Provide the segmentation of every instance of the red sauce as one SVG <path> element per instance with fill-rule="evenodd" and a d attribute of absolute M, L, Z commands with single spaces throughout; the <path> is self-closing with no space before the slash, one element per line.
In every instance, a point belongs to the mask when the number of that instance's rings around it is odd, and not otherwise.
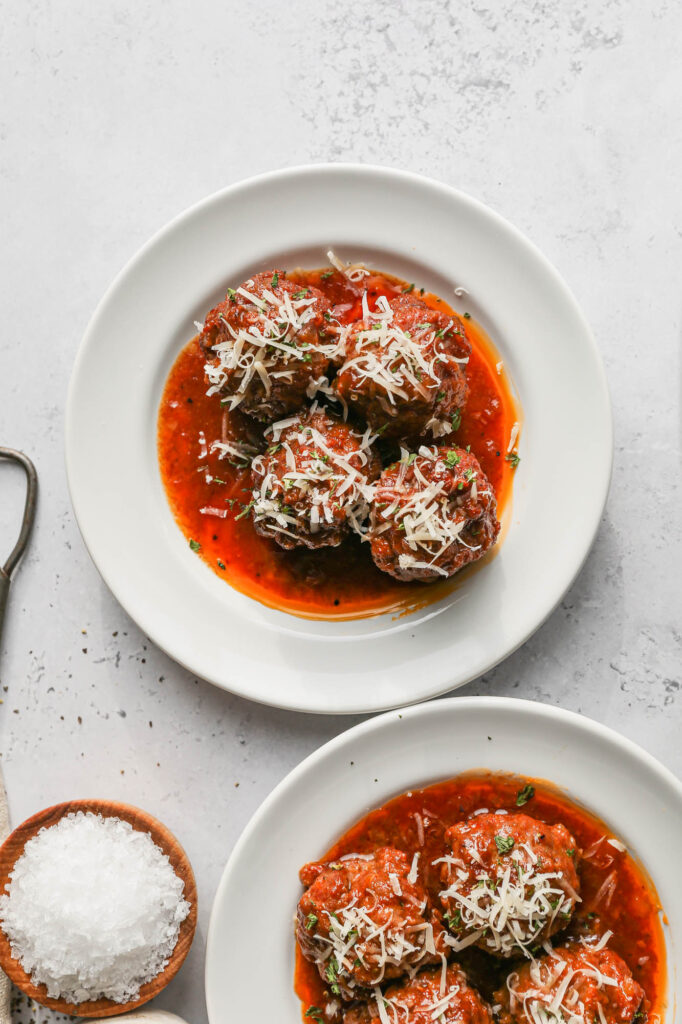
<path fill-rule="evenodd" d="M 428 585 L 399 582 L 375 568 L 366 545 L 354 536 L 335 548 L 282 550 L 276 543 L 257 534 L 248 516 L 237 518 L 250 499 L 250 471 L 240 470 L 210 452 L 201 459 L 200 432 L 209 443 L 223 436 L 223 417 L 232 436 L 244 440 L 260 437 L 260 427 L 239 412 L 225 413 L 216 396 L 207 397 L 203 369 L 205 359 L 195 338 L 179 353 L 166 383 L 158 416 L 158 453 L 162 480 L 175 518 L 186 538 L 200 544 L 197 554 L 234 588 L 268 606 L 309 618 L 350 619 L 391 611 L 403 611 L 440 599 L 488 560 L 489 555 L 450 580 Z M 495 370 L 499 357 L 482 329 L 470 319 L 465 320 L 472 351 L 467 370 L 470 394 L 456 437 L 459 447 L 471 446 L 495 492 L 500 517 L 509 499 L 514 470 L 505 459 L 511 428 L 520 417 L 505 376 Z M 338 274 L 324 279 L 322 271 L 288 273 L 289 279 L 321 289 L 340 310 L 341 322 L 356 320 L 362 312 L 357 290 L 344 283 Z M 371 306 L 379 295 L 394 296 L 409 287 L 403 282 L 375 272 L 362 283 L 367 288 Z M 451 314 L 451 308 L 436 295 L 416 293 L 431 307 Z M 199 509 L 209 507 L 229 510 L 226 519 L 200 513 Z M 207 484 L 203 468 L 216 479 Z"/>
<path fill-rule="evenodd" d="M 563 823 L 576 839 L 583 856 L 579 867 L 582 900 L 565 934 L 577 937 L 581 931 L 602 934 L 609 929 L 614 934 L 607 945 L 623 958 L 646 994 L 645 1006 L 651 1021 L 655 1013 L 661 1014 L 665 996 L 666 969 L 664 940 L 660 920 L 661 910 L 657 894 L 644 869 L 628 852 L 619 852 L 605 841 L 614 835 L 607 825 L 545 781 L 531 780 L 536 794 L 520 808 L 516 805 L 517 794 L 530 780 L 507 774 L 471 773 L 399 796 L 359 820 L 319 859 L 327 862 L 351 853 L 368 853 L 389 844 L 411 855 L 420 850 L 420 864 L 428 864 L 447 853 L 444 830 L 482 808 L 527 814 L 548 824 Z M 455 957 L 488 1000 L 510 970 L 510 965 L 471 948 Z M 303 958 L 297 946 L 294 987 L 304 1012 L 310 1005 L 323 1006 L 330 998 L 315 967 Z M 596 899 L 602 885 L 613 871 L 617 882 L 610 903 Z M 424 876 L 436 906 L 441 885 L 436 867 Z M 420 845 L 420 835 L 416 815 L 420 816 L 424 829 L 424 846 Z M 311 851 L 312 860 L 318 851 Z"/>

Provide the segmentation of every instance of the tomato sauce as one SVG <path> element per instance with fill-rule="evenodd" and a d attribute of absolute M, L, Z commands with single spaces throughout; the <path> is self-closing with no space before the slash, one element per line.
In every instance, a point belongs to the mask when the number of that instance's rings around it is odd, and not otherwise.
<path fill-rule="evenodd" d="M 211 442 L 224 437 L 259 444 L 262 440 L 262 427 L 239 412 L 226 413 L 217 396 L 207 397 L 203 370 L 205 358 L 195 337 L 179 354 L 167 379 L 158 415 L 158 454 L 162 480 L 176 521 L 197 554 L 231 586 L 266 605 L 307 618 L 352 619 L 390 611 L 400 613 L 440 599 L 495 554 L 497 549 L 452 579 L 432 584 L 400 582 L 374 567 L 367 544 L 354 535 L 335 548 L 282 550 L 274 541 L 258 535 L 244 510 L 250 500 L 250 473 L 209 451 Z M 467 333 L 473 348 L 467 370 L 470 392 L 455 439 L 459 447 L 471 446 L 494 490 L 500 518 L 509 502 L 514 469 L 505 458 L 513 424 L 521 418 L 505 375 L 497 371 L 498 356 L 484 331 L 470 319 L 466 319 Z M 288 272 L 289 280 L 321 289 L 335 306 L 334 314 L 343 324 L 361 316 L 361 292 L 339 275 L 320 270 Z M 380 294 L 390 298 L 413 290 L 413 286 L 377 272 L 362 280 L 372 306 Z M 452 314 L 452 310 L 440 297 L 418 290 L 414 294 L 433 308 Z M 202 513 L 201 508 L 225 510 L 225 517 Z"/>
<path fill-rule="evenodd" d="M 583 855 L 579 867 L 582 900 L 566 930 L 565 938 L 576 940 L 583 934 L 614 932 L 607 945 L 624 959 L 646 994 L 645 1006 L 651 1022 L 662 1015 L 666 979 L 665 948 L 661 922 L 662 912 L 656 892 L 644 869 L 628 852 L 616 849 L 606 841 L 615 837 L 608 826 L 550 784 L 506 774 L 472 773 L 400 795 L 355 823 L 320 859 L 327 862 L 351 853 L 369 853 L 387 844 L 408 853 L 408 859 L 419 850 L 421 865 L 428 865 L 448 852 L 444 838 L 445 830 L 483 808 L 525 814 L 549 824 L 563 823 L 574 836 Z M 510 971 L 510 962 L 498 960 L 471 947 L 456 955 L 472 982 L 489 1001 Z M 304 1011 L 310 1006 L 323 1006 L 330 998 L 315 967 L 303 958 L 297 946 L 294 986 Z M 423 876 L 436 906 L 441 886 L 437 868 L 429 867 Z M 521 806 L 517 806 L 517 795 L 531 782 L 535 794 Z M 552 940 L 557 947 L 561 942 L 561 935 Z"/>

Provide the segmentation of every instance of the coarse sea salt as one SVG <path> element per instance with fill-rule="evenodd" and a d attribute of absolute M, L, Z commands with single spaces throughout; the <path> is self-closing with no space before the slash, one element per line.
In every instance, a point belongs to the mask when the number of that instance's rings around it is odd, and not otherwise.
<path fill-rule="evenodd" d="M 79 812 L 66 815 L 57 824 L 43 829 L 25 845 L 0 899 L 0 921 L 16 958 L 35 984 L 45 984 L 49 996 L 77 1003 L 103 997 L 122 1004 L 137 998 L 141 986 L 155 977 L 167 965 L 178 938 L 181 923 L 190 912 L 190 905 L 183 897 L 184 884 L 150 834 L 133 829 L 130 824 L 118 818 Z"/>

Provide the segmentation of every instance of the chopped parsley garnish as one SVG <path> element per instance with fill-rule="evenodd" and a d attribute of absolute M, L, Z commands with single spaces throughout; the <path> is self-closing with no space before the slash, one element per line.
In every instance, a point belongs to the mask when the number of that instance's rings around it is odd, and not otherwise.
<path fill-rule="evenodd" d="M 436 397 L 436 401 L 439 402 L 445 397 L 446 393 L 443 391 L 439 391 Z"/>
<path fill-rule="evenodd" d="M 463 314 L 463 318 L 466 319 L 471 319 L 471 317 L 470 313 L 466 312 Z"/>
<path fill-rule="evenodd" d="M 509 462 L 512 468 L 516 468 L 521 461 L 520 457 L 517 452 L 509 452 L 505 457 L 505 461 Z"/>
<path fill-rule="evenodd" d="M 233 288 L 228 288 L 227 291 L 227 295 L 230 300 L 230 301 L 235 302 L 236 300 L 236 292 Z"/>
<path fill-rule="evenodd" d="M 306 930 L 310 931 L 314 928 L 318 921 L 318 917 L 313 913 L 308 913 L 305 926 Z"/>
<path fill-rule="evenodd" d="M 332 957 L 329 962 L 325 970 L 325 979 L 329 982 L 332 993 L 336 995 L 340 995 L 340 989 L 338 983 L 338 964 L 335 957 Z"/>
<path fill-rule="evenodd" d="M 405 294 L 411 293 L 414 289 L 415 287 L 414 283 L 411 283 L 410 285 L 402 289 L 402 292 Z"/>
<path fill-rule="evenodd" d="M 569 857 L 574 858 L 575 858 L 576 852 L 575 848 L 570 848 L 572 849 L 566 849 L 566 853 Z"/>
<path fill-rule="evenodd" d="M 535 794 L 535 788 L 530 784 L 526 784 L 523 788 L 518 791 L 516 795 L 516 806 L 520 807 L 526 804 Z"/>
<path fill-rule="evenodd" d="M 454 914 L 446 914 L 445 919 L 448 926 L 451 930 L 455 930 L 460 927 L 461 921 L 461 910 L 457 910 Z"/>
<path fill-rule="evenodd" d="M 324 1019 L 322 1015 L 322 1011 L 317 1006 L 311 1005 L 306 1011 L 304 1016 L 307 1018 L 311 1018 L 315 1020 L 319 1024 L 324 1024 Z"/>
<path fill-rule="evenodd" d="M 513 849 L 515 842 L 513 838 L 509 836 L 495 835 L 495 842 L 497 849 L 500 854 L 504 854 L 508 853 Z"/>
<path fill-rule="evenodd" d="M 446 463 L 449 468 L 454 468 L 461 460 L 461 456 L 457 454 L 457 452 L 453 450 L 449 450 L 446 456 Z"/>
<path fill-rule="evenodd" d="M 312 362 L 312 357 L 310 353 L 307 352 L 302 355 L 302 361 L 307 363 Z"/>
<path fill-rule="evenodd" d="M 330 270 L 325 272 L 321 275 L 321 280 L 326 280 L 332 276 L 333 276 L 334 272 L 334 270 Z"/>
<path fill-rule="evenodd" d="M 201 548 L 201 544 L 197 541 L 193 539 L 190 539 L 189 544 L 190 547 L 192 551 L 199 551 Z"/>
<path fill-rule="evenodd" d="M 470 469 L 468 469 L 465 473 L 465 477 L 468 483 L 469 482 L 470 482 L 475 478 L 476 474 L 474 470 Z"/>
<path fill-rule="evenodd" d="M 411 466 L 414 462 L 416 458 L 416 454 L 414 453 L 410 453 L 407 458 L 406 463 L 407 466 Z"/>
<path fill-rule="evenodd" d="M 242 511 L 237 517 L 236 515 L 235 521 L 238 521 L 248 515 L 255 503 L 252 499 L 248 504 L 244 506 Z"/>
<path fill-rule="evenodd" d="M 305 288 L 293 294 L 292 298 L 295 300 L 299 300 L 305 298 L 309 292 L 309 288 Z"/>
<path fill-rule="evenodd" d="M 461 411 L 457 408 L 451 418 L 451 426 L 453 431 L 458 430 L 461 424 Z"/>
<path fill-rule="evenodd" d="M 270 446 L 267 450 L 267 454 L 274 454 L 282 448 L 282 443 L 277 443 Z"/>
<path fill-rule="evenodd" d="M 332 320 L 331 313 L 330 315 L 329 311 L 325 311 L 323 315 L 325 320 L 329 322 Z"/>
<path fill-rule="evenodd" d="M 389 425 L 387 422 L 380 427 L 376 430 L 376 434 L 379 435 L 383 433 L 387 428 Z"/>
<path fill-rule="evenodd" d="M 217 560 L 217 564 L 218 566 L 221 570 L 225 570 L 227 568 L 226 567 L 225 563 L 220 560 Z"/>
<path fill-rule="evenodd" d="M 273 275 L 271 282 L 271 286 L 273 290 L 277 288 L 279 283 L 279 276 L 277 270 Z"/>
<path fill-rule="evenodd" d="M 216 477 L 214 477 L 213 480 L 216 483 L 222 485 L 226 485 L 226 481 Z"/>

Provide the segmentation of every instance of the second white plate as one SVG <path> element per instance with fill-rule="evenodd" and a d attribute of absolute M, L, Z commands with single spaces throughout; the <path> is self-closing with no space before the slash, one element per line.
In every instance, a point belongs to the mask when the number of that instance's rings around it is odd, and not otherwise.
<path fill-rule="evenodd" d="M 219 885 L 212 912 L 206 955 L 206 995 L 210 1024 L 226 1024 L 241 1019 L 263 1024 L 275 1017 L 280 1024 L 301 1024 L 301 1008 L 293 990 L 295 948 L 293 918 L 301 890 L 297 872 L 303 864 L 320 857 L 356 821 L 394 796 L 472 770 L 501 771 L 551 781 L 608 824 L 650 874 L 664 910 L 668 971 L 668 1010 L 664 1024 L 673 1024 L 682 940 L 682 889 L 679 884 L 679 850 L 682 845 L 682 784 L 646 753 L 609 729 L 580 715 L 525 700 L 457 697 L 389 713 L 366 722 L 333 739 L 295 768 L 260 806 L 235 847 Z M 267 999 L 254 999 L 253 955 L 267 966 Z"/>

